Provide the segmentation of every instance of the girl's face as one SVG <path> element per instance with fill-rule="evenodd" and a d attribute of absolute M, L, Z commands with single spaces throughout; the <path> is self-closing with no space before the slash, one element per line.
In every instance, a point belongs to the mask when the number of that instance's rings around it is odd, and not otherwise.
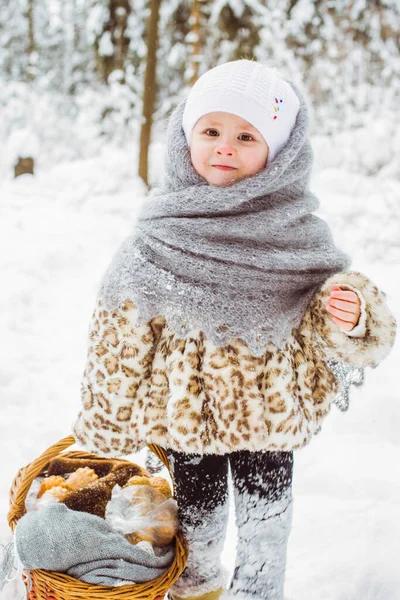
<path fill-rule="evenodd" d="M 191 160 L 194 168 L 210 185 L 219 186 L 229 186 L 244 178 L 254 175 L 265 167 L 269 151 L 268 146 L 259 131 L 246 121 L 232 113 L 220 112 L 213 112 L 205 115 L 198 120 L 192 132 L 190 146 Z"/>

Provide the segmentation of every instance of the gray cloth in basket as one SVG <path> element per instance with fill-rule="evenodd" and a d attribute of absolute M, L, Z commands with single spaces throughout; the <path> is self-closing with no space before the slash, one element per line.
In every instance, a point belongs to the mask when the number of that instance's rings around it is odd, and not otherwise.
<path fill-rule="evenodd" d="M 86 513 L 71 510 L 63 504 L 53 504 L 31 513 L 27 514 L 20 519 L 15 530 L 15 549 L 19 560 L 26 569 L 40 569 L 57 571 L 91 584 L 111 586 L 148 582 L 162 575 L 173 562 L 175 550 L 172 545 L 155 550 L 159 555 L 154 556 L 130 543 L 124 536 L 111 528 L 102 518 Z"/>

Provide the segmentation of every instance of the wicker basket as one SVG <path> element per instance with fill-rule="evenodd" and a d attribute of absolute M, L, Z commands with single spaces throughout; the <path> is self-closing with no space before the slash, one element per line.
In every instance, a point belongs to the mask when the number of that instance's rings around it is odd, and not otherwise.
<path fill-rule="evenodd" d="M 179 532 L 175 538 L 176 548 L 174 561 L 166 572 L 160 577 L 149 582 L 117 587 L 111 587 L 92 585 L 63 574 L 53 571 L 37 570 L 24 571 L 22 577 L 27 589 L 27 596 L 28 600 L 142 600 L 159 600 L 163 599 L 168 590 L 181 574 L 186 566 L 188 550 L 187 543 Z M 10 492 L 10 510 L 8 514 L 8 521 L 11 529 L 14 530 L 18 521 L 25 513 L 25 500 L 33 480 L 45 470 L 51 459 L 57 456 L 64 450 L 75 443 L 75 437 L 68 436 L 52 446 L 33 462 L 20 469 L 13 482 Z M 156 445 L 148 445 L 149 449 L 156 454 L 169 470 L 167 454 L 164 449 Z M 96 459 L 101 457 L 81 451 L 71 451 L 62 454 L 67 457 Z"/>

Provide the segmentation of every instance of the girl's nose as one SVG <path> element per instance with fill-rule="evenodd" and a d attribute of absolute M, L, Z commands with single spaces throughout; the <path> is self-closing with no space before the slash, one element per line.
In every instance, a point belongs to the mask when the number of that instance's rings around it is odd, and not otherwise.
<path fill-rule="evenodd" d="M 225 143 L 221 143 L 216 146 L 215 151 L 218 155 L 226 155 L 230 156 L 234 154 L 235 151 L 231 144 Z"/>

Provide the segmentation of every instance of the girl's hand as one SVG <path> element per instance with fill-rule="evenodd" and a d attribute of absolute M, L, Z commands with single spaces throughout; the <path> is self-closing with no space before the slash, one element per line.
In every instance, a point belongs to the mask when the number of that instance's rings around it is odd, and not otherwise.
<path fill-rule="evenodd" d="M 350 290 L 343 290 L 337 285 L 333 285 L 331 288 L 330 296 L 326 304 L 326 309 L 331 315 L 333 320 L 339 327 L 345 331 L 351 331 L 358 322 L 361 312 L 360 300 L 356 293 Z"/>

